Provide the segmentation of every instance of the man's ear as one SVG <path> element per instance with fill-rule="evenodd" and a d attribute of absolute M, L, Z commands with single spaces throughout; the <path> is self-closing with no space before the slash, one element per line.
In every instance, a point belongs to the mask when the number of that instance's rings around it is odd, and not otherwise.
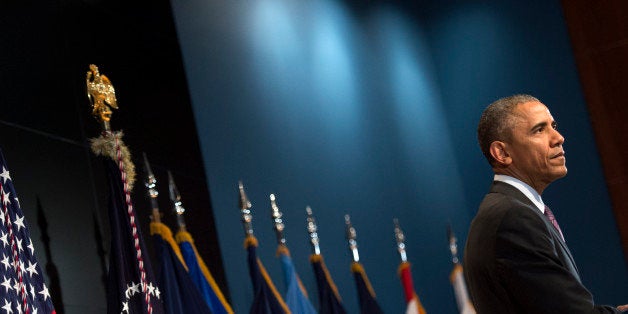
<path fill-rule="evenodd" d="M 506 166 L 512 163 L 512 159 L 507 150 L 507 144 L 503 142 L 499 141 L 495 141 L 491 143 L 490 148 L 490 152 L 496 163 L 501 165 Z"/>

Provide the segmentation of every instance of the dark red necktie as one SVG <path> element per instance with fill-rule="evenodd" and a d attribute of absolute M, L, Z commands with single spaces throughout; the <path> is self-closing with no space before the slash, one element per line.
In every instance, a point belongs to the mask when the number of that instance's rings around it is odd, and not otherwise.
<path fill-rule="evenodd" d="M 556 219 L 554 215 L 547 205 L 545 208 L 544 214 L 549 220 L 555 228 L 559 233 L 564 243 L 565 241 L 565 239 Z"/>

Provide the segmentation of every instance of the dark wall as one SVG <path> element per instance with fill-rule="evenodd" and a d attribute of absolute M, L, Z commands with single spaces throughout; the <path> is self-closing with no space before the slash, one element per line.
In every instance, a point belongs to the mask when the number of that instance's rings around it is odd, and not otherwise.
<path fill-rule="evenodd" d="M 268 194 L 277 192 L 287 226 L 286 234 L 296 266 L 310 291 L 315 291 L 308 265 L 304 207 L 310 204 L 319 218 L 322 247 L 333 276 L 350 311 L 357 312 L 355 290 L 348 270 L 350 259 L 344 237 L 342 214 L 351 213 L 357 228 L 362 260 L 384 310 L 395 313 L 403 310 L 402 292 L 396 277 L 397 258 L 392 237 L 391 217 L 399 217 L 407 234 L 410 258 L 414 265 L 414 282 L 428 312 L 455 313 L 455 305 L 448 278 L 450 265 L 445 238 L 445 225 L 451 221 L 463 245 L 468 224 L 493 177 L 476 143 L 475 130 L 482 109 L 495 99 L 515 93 L 535 94 L 549 106 L 567 140 L 566 147 L 570 174 L 547 189 L 543 199 L 555 209 L 586 283 L 599 302 L 622 303 L 621 287 L 626 281 L 626 269 L 605 186 L 560 7 L 558 1 L 429 1 L 411 6 L 403 2 L 320 1 L 304 3 L 268 0 L 249 3 L 232 2 L 178 1 L 172 2 L 216 216 L 221 246 L 230 248 L 223 257 L 230 262 L 225 269 L 237 311 L 247 311 L 252 299 L 250 282 L 247 276 L 237 204 L 236 181 L 243 179 L 254 205 L 254 226 L 260 242 L 260 254 L 276 284 L 284 292 L 269 217 Z"/>
<path fill-rule="evenodd" d="M 52 293 L 62 293 L 63 306 L 57 305 L 57 312 L 76 313 L 103 313 L 105 309 L 104 275 L 106 256 L 100 257 L 98 251 L 109 247 L 104 170 L 87 148 L 87 139 L 98 135 L 100 127 L 91 116 L 85 89 L 85 75 L 91 62 L 99 65 L 101 72 L 109 77 L 116 88 L 120 109 L 113 114 L 112 125 L 114 130 L 122 129 L 142 181 L 141 151 L 147 153 L 158 180 L 159 200 L 165 220 L 172 228 L 176 226 L 168 197 L 166 169 L 170 169 L 179 187 L 187 213 L 187 224 L 201 253 L 220 284 L 225 284 L 204 171 L 170 8 L 169 1 L 123 3 L 116 1 L 5 1 L 0 6 L 0 25 L 4 30 L 0 36 L 0 146 L 6 158 L 29 225 L 40 264 L 54 262 L 59 272 L 60 289 L 53 289 L 51 277 L 47 281 Z M 138 217 L 148 241 L 149 206 L 141 181 L 133 192 Z M 38 207 L 46 218 L 50 240 L 50 259 L 46 254 L 41 238 L 43 231 L 38 225 Z"/>

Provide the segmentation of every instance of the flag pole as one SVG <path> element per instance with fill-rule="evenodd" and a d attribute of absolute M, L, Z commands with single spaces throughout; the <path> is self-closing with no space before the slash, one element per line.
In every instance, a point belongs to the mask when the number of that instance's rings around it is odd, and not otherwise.
<path fill-rule="evenodd" d="M 239 201 L 241 215 L 241 219 L 243 226 L 246 239 L 247 238 L 254 237 L 254 234 L 252 226 L 252 218 L 251 209 L 252 205 L 247 196 L 245 192 L 244 187 L 242 181 L 239 181 L 238 185 L 239 193 L 240 198 Z"/>
<path fill-rule="evenodd" d="M 93 64 L 88 65 L 90 69 L 86 75 L 86 86 L 87 94 L 92 110 L 92 114 L 100 123 L 102 127 L 102 131 L 101 136 L 90 140 L 92 151 L 97 155 L 101 155 L 106 156 L 112 159 L 119 165 L 121 173 L 124 175 L 123 180 L 129 191 L 133 188 L 135 181 L 135 166 L 131 160 L 130 152 L 128 148 L 122 140 L 123 132 L 119 131 L 115 132 L 111 131 L 110 122 L 113 113 L 111 109 L 119 109 L 114 88 L 110 80 L 104 75 L 100 74 L 98 67 Z"/>
<path fill-rule="evenodd" d="M 449 243 L 449 248 L 451 255 L 452 259 L 452 263 L 457 264 L 459 264 L 458 254 L 457 245 L 457 240 L 450 224 L 448 224 L 447 229 L 447 235 Z"/>
<path fill-rule="evenodd" d="M 310 206 L 307 206 L 306 209 L 307 217 L 306 222 L 307 220 L 307 227 L 308 233 L 310 237 L 310 242 L 312 249 L 312 254 L 317 256 L 321 255 L 320 245 L 320 241 L 317 230 L 317 226 L 315 218 L 314 218 L 312 210 Z"/>
<path fill-rule="evenodd" d="M 159 299 L 159 290 L 152 283 L 152 273 L 149 260 L 146 258 L 142 236 L 137 225 L 136 213 L 131 200 L 131 193 L 135 180 L 135 167 L 131 159 L 130 152 L 122 140 L 123 135 L 121 131 L 111 132 L 110 121 L 113 113 L 111 109 L 118 109 L 117 101 L 114 88 L 109 79 L 100 73 L 97 65 L 91 64 L 86 75 L 86 85 L 87 95 L 92 108 L 92 113 L 101 124 L 102 128 L 101 136 L 91 140 L 91 149 L 95 154 L 111 158 L 115 163 L 107 166 L 108 172 L 111 176 L 111 192 L 110 219 L 112 223 L 112 232 L 114 240 L 112 240 L 112 250 L 128 250 L 134 258 L 124 262 L 112 259 L 109 268 L 110 283 L 118 287 L 108 289 L 108 305 L 112 307 L 110 311 L 119 312 L 140 307 L 150 314 L 154 313 L 163 313 L 163 308 Z M 137 291 L 138 285 L 143 297 L 143 305 L 133 303 L 130 297 Z M 132 241 L 127 243 L 123 238 L 125 233 L 130 233 Z M 128 263 L 135 264 L 136 269 L 130 269 Z M 123 206 L 123 210 L 119 212 L 118 206 Z M 113 182 L 119 176 L 120 182 Z M 139 278 L 132 276 L 135 271 Z M 122 216 L 120 212 L 125 212 L 127 216 Z M 135 284 L 135 279 L 140 282 Z"/>
<path fill-rule="evenodd" d="M 307 229 L 310 239 L 312 253 L 310 256 L 310 261 L 312 265 L 316 279 L 319 299 L 319 313 L 324 314 L 346 314 L 346 311 L 343 306 L 342 301 L 337 288 L 331 277 L 331 275 L 324 262 L 320 247 L 320 240 L 318 234 L 318 227 L 312 210 L 310 206 L 306 206 L 307 220 Z"/>
<path fill-rule="evenodd" d="M 186 210 L 182 204 L 182 199 L 180 194 L 178 190 L 172 175 L 170 171 L 168 170 L 169 189 L 169 193 L 170 199 L 173 204 L 173 208 L 176 215 L 178 227 L 179 227 L 179 231 L 186 231 L 186 226 L 184 218 L 184 214 Z"/>
<path fill-rule="evenodd" d="M 147 194 L 149 198 L 151 205 L 152 212 L 151 219 L 153 222 L 160 223 L 161 221 L 161 213 L 159 209 L 157 198 L 159 194 L 156 188 L 157 181 L 155 176 L 152 171 L 150 164 L 148 161 L 146 153 L 143 153 L 144 171 L 145 169 L 146 177 L 145 185 L 147 189 Z"/>
<path fill-rule="evenodd" d="M 452 258 L 452 262 L 454 266 L 450 276 L 450 280 L 452 284 L 459 310 L 461 314 L 475 314 L 476 312 L 470 300 L 463 274 L 463 268 L 458 257 L 457 240 L 450 224 L 447 225 L 447 235 L 449 243 L 449 247 Z"/>
<path fill-rule="evenodd" d="M 240 180 L 238 184 L 241 219 L 245 235 L 244 247 L 248 252 L 248 263 L 254 291 L 254 298 L 250 313 L 267 314 L 290 314 L 291 312 L 274 285 L 264 266 L 257 256 L 256 250 L 258 242 L 253 233 L 251 209 L 252 205 L 245 192 L 243 183 Z"/>
<path fill-rule="evenodd" d="M 183 216 L 186 210 L 183 206 L 182 202 L 182 198 L 175 183 L 172 173 L 168 170 L 168 176 L 169 196 L 172 203 L 173 210 L 176 214 L 178 229 L 175 238 L 191 279 L 194 285 L 200 293 L 201 297 L 208 306 L 213 314 L 234 314 L 233 310 L 225 297 L 206 264 L 198 252 L 191 234 L 186 229 L 185 221 Z"/>
<path fill-rule="evenodd" d="M 407 257 L 405 241 L 405 237 L 403 232 L 399 225 L 398 219 L 394 218 L 393 220 L 395 237 L 397 245 L 397 249 L 399 253 L 402 264 L 403 263 L 407 262 Z"/>
<path fill-rule="evenodd" d="M 359 255 L 357 241 L 357 234 L 355 228 L 352 226 L 349 214 L 345 214 L 344 219 L 345 219 L 346 229 L 346 238 L 348 242 L 349 246 L 349 250 L 350 250 L 352 255 L 352 259 L 354 263 L 359 263 L 360 258 Z"/>
<path fill-rule="evenodd" d="M 283 233 L 285 226 L 282 219 L 283 215 L 276 202 L 276 197 L 274 194 L 270 194 L 269 199 L 270 197 L 271 209 L 271 217 L 273 221 L 273 228 L 276 234 L 277 242 L 280 247 L 286 245 L 286 240 Z"/>
<path fill-rule="evenodd" d="M 354 276 L 356 287 L 358 291 L 358 295 L 361 313 L 368 314 L 382 314 L 383 312 L 376 300 L 375 292 L 369 280 L 363 267 L 359 261 L 360 259 L 358 251 L 357 237 L 357 233 L 351 222 L 350 217 L 347 213 L 344 217 L 346 226 L 346 236 L 352 256 L 351 270 Z"/>
<path fill-rule="evenodd" d="M 397 218 L 393 218 L 395 239 L 401 262 L 398 269 L 398 274 L 401 280 L 407 305 L 406 310 L 406 314 L 427 314 L 416 292 L 415 291 L 411 271 L 411 265 L 408 261 L 405 240 L 405 236 Z"/>
<path fill-rule="evenodd" d="M 293 314 L 314 314 L 316 311 L 309 300 L 307 292 L 298 275 L 291 258 L 289 249 L 286 244 L 286 239 L 284 235 L 285 225 L 283 221 L 283 213 L 277 204 L 277 200 L 275 194 L 269 194 L 270 201 L 271 217 L 273 221 L 273 228 L 275 232 L 278 246 L 277 249 L 277 255 L 280 259 L 282 264 L 282 268 L 284 272 L 284 279 L 286 287 L 285 300 L 288 307 Z"/>

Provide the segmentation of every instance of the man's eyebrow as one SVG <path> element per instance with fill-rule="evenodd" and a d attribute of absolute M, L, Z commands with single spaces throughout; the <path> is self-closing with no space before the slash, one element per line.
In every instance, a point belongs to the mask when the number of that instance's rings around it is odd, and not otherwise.
<path fill-rule="evenodd" d="M 536 124 L 530 128 L 531 131 L 535 130 L 541 127 L 546 127 L 548 124 L 548 122 L 544 121 L 542 122 L 540 122 Z"/>

